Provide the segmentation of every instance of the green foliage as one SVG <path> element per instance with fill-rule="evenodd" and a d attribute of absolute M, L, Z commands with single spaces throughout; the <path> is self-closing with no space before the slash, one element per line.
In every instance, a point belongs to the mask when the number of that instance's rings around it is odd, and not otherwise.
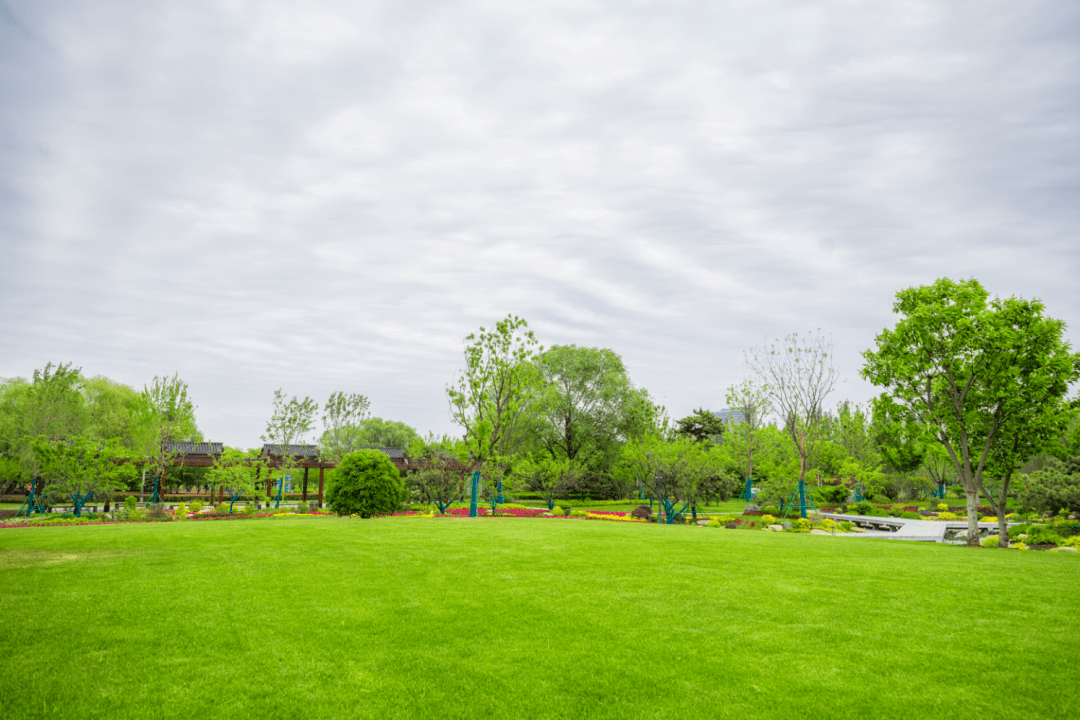
<path fill-rule="evenodd" d="M 1022 507 L 1046 513 L 1052 513 L 1063 508 L 1070 512 L 1080 512 L 1080 472 L 1067 475 L 1065 463 L 1052 459 L 1045 468 L 1027 476 L 1016 496 Z"/>
<path fill-rule="evenodd" d="M 721 456 L 706 445 L 680 437 L 668 442 L 658 436 L 647 436 L 627 443 L 623 448 L 619 471 L 621 477 L 634 488 L 641 488 L 651 497 L 666 498 L 675 503 L 681 504 L 697 502 L 703 489 L 702 484 L 722 471 Z"/>
<path fill-rule="evenodd" d="M 694 410 L 692 415 L 683 418 L 676 421 L 675 433 L 698 442 L 720 442 L 727 424 L 710 411 L 703 408 L 699 408 Z"/>
<path fill-rule="evenodd" d="M 201 500 L 196 500 L 191 503 L 190 507 L 191 513 L 199 513 L 203 509 L 204 505 Z"/>
<path fill-rule="evenodd" d="M 1058 533 L 1044 525 L 1037 525 L 1026 524 L 1022 525 L 1010 527 L 1008 533 L 1011 539 L 1023 534 L 1028 535 L 1024 542 L 1028 545 L 1038 545 L 1047 544 L 1060 545 L 1065 541 Z"/>
<path fill-rule="evenodd" d="M 814 493 L 822 502 L 830 504 L 837 504 L 845 502 L 850 494 L 850 490 L 843 484 L 834 486 L 824 486 L 812 488 Z"/>
<path fill-rule="evenodd" d="M 348 394 L 339 391 L 332 393 L 324 407 L 323 424 L 326 429 L 320 440 L 323 456 L 337 463 L 346 454 L 359 448 L 363 443 L 357 436 L 356 428 L 368 417 L 370 402 L 367 397 L 359 394 Z"/>
<path fill-rule="evenodd" d="M 991 548 L 996 548 L 999 546 L 1000 538 L 998 535 L 991 535 L 981 541 L 981 546 Z"/>
<path fill-rule="evenodd" d="M 465 367 L 446 391 L 452 420 L 462 428 L 471 457 L 481 463 L 490 460 L 500 464 L 508 463 L 524 439 L 526 414 L 534 402 L 540 383 L 540 375 L 536 363 L 538 353 L 542 351 L 524 319 L 509 314 L 506 319 L 497 322 L 492 332 L 481 327 L 478 334 L 470 334 L 465 339 Z"/>
<path fill-rule="evenodd" d="M 403 486 L 398 470 L 385 454 L 377 450 L 361 450 L 346 455 L 337 469 L 333 482 L 325 495 L 331 510 L 339 515 L 349 515 L 356 514 L 366 518 L 376 515 L 393 513 L 400 508 L 402 498 Z"/>
<path fill-rule="evenodd" d="M 125 476 L 131 473 L 131 466 L 118 465 L 115 461 L 124 454 L 117 441 L 103 443 L 81 436 L 76 436 L 67 441 L 47 439 L 44 435 L 36 438 L 27 438 L 36 462 L 40 468 L 40 476 L 49 484 L 48 496 L 52 504 L 81 501 L 90 492 L 102 497 L 109 497 Z M 76 504 L 76 515 L 82 511 Z"/>
<path fill-rule="evenodd" d="M 125 498 L 124 503 L 125 509 L 129 512 L 133 512 L 137 509 L 137 505 L 138 499 L 134 496 L 130 495 Z"/>
<path fill-rule="evenodd" d="M 181 521 L 186 520 L 187 515 L 187 511 L 186 507 L 184 503 L 180 503 L 177 507 L 174 512 L 174 519 Z"/>
<path fill-rule="evenodd" d="M 646 391 L 635 388 L 619 355 L 608 349 L 557 345 L 537 356 L 538 384 L 524 426 L 535 455 L 542 453 L 557 461 L 566 461 L 581 469 L 607 470 L 617 459 L 619 446 L 627 438 L 641 436 L 651 425 L 652 413 L 640 411 L 644 405 L 652 406 Z"/>
<path fill-rule="evenodd" d="M 1080 354 L 1071 353 L 1062 322 L 1044 316 L 1042 303 L 1017 297 L 989 300 L 989 293 L 975 280 L 955 282 L 943 277 L 931 285 L 898 291 L 893 311 L 903 317 L 892 330 L 885 329 L 876 337 L 877 349 L 864 352 L 863 377 L 885 389 L 875 408 L 907 425 L 925 428 L 948 452 L 970 502 L 975 502 L 978 491 L 984 492 L 984 470 L 1004 481 L 1000 498 L 1003 502 L 1012 472 L 1030 457 L 1057 441 L 1068 422 L 1066 396 L 1070 384 L 1080 377 Z M 974 543 L 975 517 L 970 518 L 969 533 Z"/>
<path fill-rule="evenodd" d="M 214 458 L 214 464 L 206 476 L 207 483 L 213 488 L 224 488 L 230 495 L 238 498 L 244 495 L 253 495 L 255 491 L 255 482 L 256 468 L 252 465 L 253 453 L 241 451 L 233 448 L 225 447 L 221 455 Z"/>

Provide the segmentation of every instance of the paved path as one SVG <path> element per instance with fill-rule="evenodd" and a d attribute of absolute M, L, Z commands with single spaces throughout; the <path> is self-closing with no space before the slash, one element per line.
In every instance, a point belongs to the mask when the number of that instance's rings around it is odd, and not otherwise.
<path fill-rule="evenodd" d="M 879 529 L 870 529 L 863 533 L 841 533 L 846 537 L 870 537 L 931 542 L 945 542 L 945 534 L 950 529 L 967 529 L 967 521 L 938 521 L 909 519 L 894 517 L 879 517 L 843 514 L 827 513 L 822 515 L 837 521 L 849 521 L 861 526 L 868 525 L 895 527 L 895 531 Z M 979 522 L 979 528 L 997 530 L 998 523 Z"/>

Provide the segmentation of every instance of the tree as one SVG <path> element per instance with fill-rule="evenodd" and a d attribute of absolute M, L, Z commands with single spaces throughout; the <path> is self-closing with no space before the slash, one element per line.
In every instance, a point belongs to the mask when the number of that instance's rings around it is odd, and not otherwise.
<path fill-rule="evenodd" d="M 320 444 L 327 459 L 337 463 L 346 454 L 355 450 L 364 443 L 358 441 L 356 429 L 369 415 L 370 402 L 367 397 L 359 394 L 347 394 L 339 391 L 332 393 L 324 408 L 323 423 L 325 430 L 320 440 Z"/>
<path fill-rule="evenodd" d="M 463 442 L 451 440 L 447 435 L 437 439 L 430 433 L 426 440 L 416 439 L 407 447 L 406 454 L 408 467 L 407 478 L 409 486 L 417 490 L 422 500 L 435 503 L 440 513 L 444 514 L 449 507 L 464 496 L 468 478 L 475 469 L 475 464 L 468 461 L 468 452 Z"/>
<path fill-rule="evenodd" d="M 124 477 L 132 473 L 132 467 L 115 462 L 124 456 L 124 451 L 115 439 L 104 443 L 84 436 L 77 436 L 67 439 L 51 439 L 41 435 L 35 438 L 27 438 L 48 485 L 48 497 L 53 504 L 59 504 L 70 499 L 73 504 L 72 512 L 77 517 L 81 516 L 84 504 L 96 495 L 111 497 L 113 490 L 121 485 Z"/>
<path fill-rule="evenodd" d="M 825 414 L 824 401 L 832 391 L 838 375 L 832 352 L 832 341 L 811 333 L 806 339 L 800 339 L 796 333 L 766 346 L 753 349 L 746 359 L 747 364 L 764 386 L 772 409 L 779 414 L 799 456 L 799 489 L 803 491 L 809 460 L 819 439 L 821 426 Z M 805 506 L 800 512 L 805 518 Z"/>
<path fill-rule="evenodd" d="M 620 356 L 608 349 L 556 345 L 539 356 L 537 364 L 541 387 L 530 418 L 530 434 L 553 460 L 565 459 L 580 466 L 608 466 L 616 457 L 619 443 L 634 431 L 641 391 L 634 388 Z"/>
<path fill-rule="evenodd" d="M 378 450 L 359 450 L 345 456 L 333 475 L 327 494 L 328 506 L 339 515 L 359 515 L 365 519 L 374 515 L 391 514 L 400 508 L 403 490 L 400 473 L 386 454 Z"/>
<path fill-rule="evenodd" d="M 925 431 L 920 427 L 895 416 L 891 411 L 892 406 L 887 403 L 877 403 L 878 407 L 875 412 L 875 440 L 881 454 L 892 470 L 906 480 L 923 465 L 927 452 Z"/>
<path fill-rule="evenodd" d="M 300 400 L 295 396 L 288 400 L 279 388 L 274 394 L 272 415 L 266 426 L 266 434 L 260 438 L 271 446 L 268 462 L 271 470 L 276 470 L 282 482 L 286 475 L 290 475 L 296 466 L 296 455 L 291 446 L 306 444 L 306 436 L 313 429 L 315 416 L 319 406 L 309 397 Z M 268 475 L 268 484 L 273 477 L 272 471 Z"/>
<path fill-rule="evenodd" d="M 554 508 L 556 497 L 566 494 L 577 483 L 582 471 L 568 459 L 541 455 L 535 459 L 527 457 L 515 462 L 512 472 L 522 485 L 543 495 L 550 511 Z"/>
<path fill-rule="evenodd" d="M 718 441 L 722 438 L 725 428 L 725 422 L 710 411 L 703 408 L 693 410 L 693 414 L 676 421 L 675 433 L 697 442 L 705 442 Z"/>
<path fill-rule="evenodd" d="M 86 406 L 86 425 L 85 434 L 102 440 L 109 439 L 117 439 L 121 445 L 135 452 L 139 451 L 140 440 L 146 433 L 146 428 L 141 425 L 147 417 L 141 411 L 141 402 L 140 393 L 131 387 L 115 382 L 104 376 L 97 376 L 83 382 L 83 390 Z"/>
<path fill-rule="evenodd" d="M 988 463 L 1007 454 L 1001 450 L 1015 443 L 1017 434 L 1025 435 L 1021 447 L 1025 454 L 1044 448 L 1048 440 L 1042 428 L 1064 410 L 1068 386 L 1080 376 L 1080 355 L 1073 354 L 1063 338 L 1064 323 L 1043 316 L 1043 304 L 1015 297 L 989 300 L 989 293 L 974 279 L 958 282 L 943 277 L 931 285 L 898 291 L 893 311 L 902 317 L 892 330 L 883 330 L 876 338 L 877 349 L 864 351 L 863 377 L 885 390 L 879 399 L 907 421 L 923 425 L 947 452 L 967 497 L 968 544 L 979 543 L 977 520 L 978 497 Z M 1028 422 L 1037 423 L 1029 431 Z"/>
<path fill-rule="evenodd" d="M 50 362 L 41 370 L 35 370 L 21 412 L 20 432 L 23 437 L 20 450 L 33 478 L 37 477 L 41 469 L 39 457 L 30 446 L 29 439 L 42 436 L 53 438 L 71 438 L 82 432 L 86 416 L 84 399 L 81 392 L 83 381 L 80 368 L 74 368 L 71 363 L 54 365 Z"/>
<path fill-rule="evenodd" d="M 1018 499 L 1023 507 L 1046 513 L 1053 513 L 1063 509 L 1075 513 L 1080 512 L 1080 463 L 1075 463 L 1072 469 L 1061 461 L 1054 459 L 1044 468 L 1029 475 L 1018 493 Z"/>
<path fill-rule="evenodd" d="M 230 504 L 229 511 L 232 515 L 234 504 L 249 492 L 253 497 L 255 493 L 255 470 L 253 453 L 247 452 L 232 448 L 224 447 L 221 455 L 214 458 L 213 466 L 207 476 L 211 488 L 222 488 L 230 497 Z"/>
<path fill-rule="evenodd" d="M 165 442 L 202 439 L 195 422 L 194 406 L 188 396 L 188 387 L 176 373 L 172 378 L 155 376 L 150 386 L 144 385 L 139 406 L 140 422 L 143 432 L 138 443 L 147 458 L 144 467 L 150 469 L 155 482 L 151 503 L 160 503 L 160 486 L 168 468 L 175 460 L 175 453 L 170 453 L 166 448 Z M 143 477 L 143 489 L 145 489 L 145 471 Z"/>
<path fill-rule="evenodd" d="M 534 401 L 539 380 L 536 364 L 537 353 L 542 351 L 524 319 L 509 314 L 506 319 L 499 321 L 490 332 L 481 326 L 479 334 L 470 334 L 465 339 L 465 368 L 446 390 L 452 421 L 463 428 L 465 441 L 475 461 L 505 465 L 523 441 L 523 420 L 530 405 Z"/>
<path fill-rule="evenodd" d="M 728 444 L 745 460 L 745 488 L 742 496 L 748 503 L 751 499 L 754 470 L 754 454 L 759 444 L 761 432 L 765 418 L 770 412 L 767 387 L 748 379 L 737 385 L 729 386 L 726 395 L 726 401 L 730 410 L 737 415 L 729 419 L 729 427 L 727 431 Z"/>
<path fill-rule="evenodd" d="M 624 476 L 630 478 L 660 503 L 662 513 L 668 524 L 672 523 L 689 509 L 696 518 L 696 504 L 702 489 L 701 483 L 721 470 L 719 458 L 707 445 L 679 437 L 669 442 L 657 436 L 650 436 L 626 444 L 623 448 L 622 465 L 621 469 Z"/>

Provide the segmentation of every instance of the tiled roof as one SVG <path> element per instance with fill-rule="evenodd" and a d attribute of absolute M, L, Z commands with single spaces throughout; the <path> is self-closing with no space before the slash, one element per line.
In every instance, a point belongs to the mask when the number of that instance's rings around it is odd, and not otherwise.
<path fill-rule="evenodd" d="M 317 445 L 290 445 L 286 446 L 278 444 L 264 444 L 262 448 L 262 453 L 271 455 L 280 456 L 287 455 L 291 457 L 318 457 L 320 452 Z"/>
<path fill-rule="evenodd" d="M 163 445 L 166 452 L 174 454 L 217 456 L 222 454 L 223 450 L 223 443 L 205 442 L 165 441 Z"/>
<path fill-rule="evenodd" d="M 362 446 L 356 449 L 370 449 L 379 450 L 387 454 L 392 459 L 399 460 L 403 460 L 405 457 L 403 448 L 395 447 Z"/>

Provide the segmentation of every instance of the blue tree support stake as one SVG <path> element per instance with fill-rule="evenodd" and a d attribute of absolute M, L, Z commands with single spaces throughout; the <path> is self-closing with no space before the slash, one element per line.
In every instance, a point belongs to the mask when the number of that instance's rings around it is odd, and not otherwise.
<path fill-rule="evenodd" d="M 477 507 L 477 499 L 479 482 L 481 473 L 478 471 L 474 471 L 471 482 L 471 491 L 470 510 L 469 517 L 473 518 L 478 516 Z"/>

